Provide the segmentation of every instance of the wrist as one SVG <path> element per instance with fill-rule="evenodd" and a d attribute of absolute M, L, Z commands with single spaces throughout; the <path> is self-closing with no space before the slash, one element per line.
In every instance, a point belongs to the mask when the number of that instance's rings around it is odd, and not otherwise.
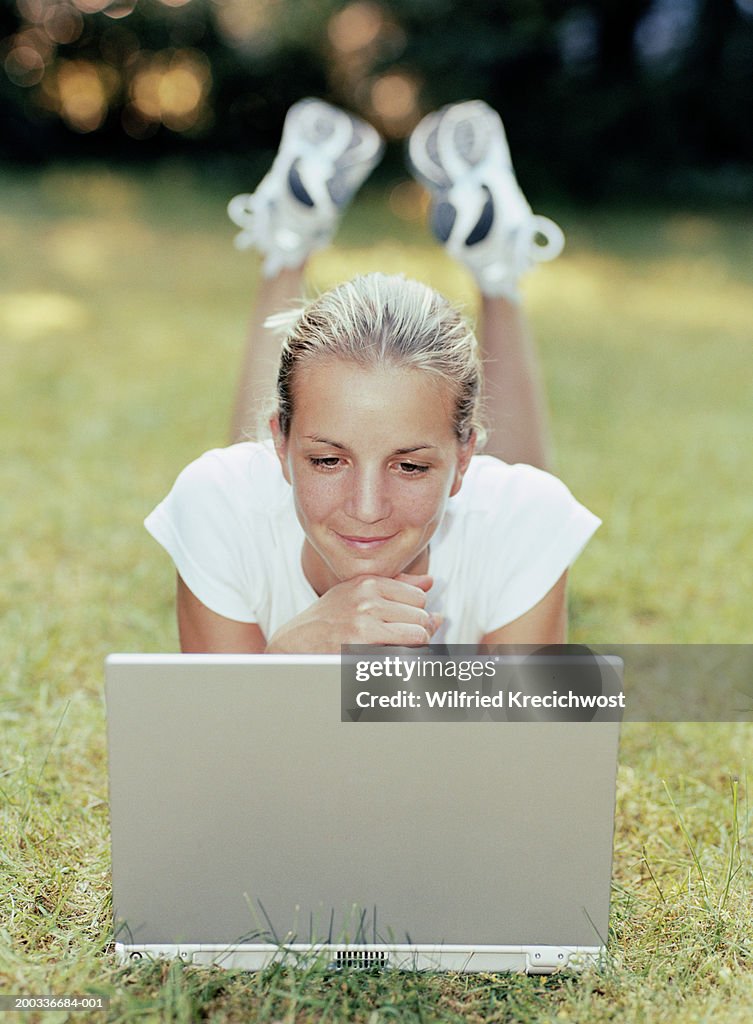
<path fill-rule="evenodd" d="M 316 636 L 316 631 L 308 629 L 304 626 L 294 626 L 294 621 L 283 626 L 270 638 L 264 653 L 280 655 L 285 654 L 307 654 L 330 653 L 329 648 L 324 646 Z"/>
<path fill-rule="evenodd" d="M 266 646 L 264 653 L 267 654 L 279 654 L 294 653 L 280 641 L 279 630 L 269 641 Z"/>

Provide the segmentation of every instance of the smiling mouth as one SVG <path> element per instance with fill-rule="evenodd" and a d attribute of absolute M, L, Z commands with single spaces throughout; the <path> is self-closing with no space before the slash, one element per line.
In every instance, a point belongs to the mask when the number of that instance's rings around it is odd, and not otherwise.
<path fill-rule="evenodd" d="M 337 533 L 336 536 L 348 546 L 356 550 L 367 551 L 374 550 L 385 544 L 393 538 L 396 534 L 378 537 L 370 537 L 348 536 Z"/>

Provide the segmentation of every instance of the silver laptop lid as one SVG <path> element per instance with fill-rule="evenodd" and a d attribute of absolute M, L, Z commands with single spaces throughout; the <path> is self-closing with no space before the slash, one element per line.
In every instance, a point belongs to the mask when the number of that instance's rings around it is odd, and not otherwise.
<path fill-rule="evenodd" d="M 599 947 L 607 940 L 618 722 L 409 721 L 342 721 L 339 657 L 116 655 L 107 660 L 106 677 L 116 938 L 129 944 L 379 943 L 472 947 L 535 944 Z"/>

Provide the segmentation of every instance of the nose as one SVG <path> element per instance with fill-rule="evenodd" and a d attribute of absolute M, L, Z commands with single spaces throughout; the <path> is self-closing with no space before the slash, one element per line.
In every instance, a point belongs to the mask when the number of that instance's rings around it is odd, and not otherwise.
<path fill-rule="evenodd" d="M 346 510 L 348 515 L 357 522 L 373 524 L 388 518 L 392 510 L 388 484 L 377 467 L 373 469 L 364 468 L 356 473 L 352 479 L 352 488 L 348 498 Z"/>

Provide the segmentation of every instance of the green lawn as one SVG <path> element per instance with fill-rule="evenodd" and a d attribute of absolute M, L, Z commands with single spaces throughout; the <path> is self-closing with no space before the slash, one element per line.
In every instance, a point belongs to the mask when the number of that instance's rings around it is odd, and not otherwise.
<path fill-rule="evenodd" d="M 747 767 L 752 735 L 747 725 L 629 725 L 622 730 L 610 964 L 605 972 L 574 979 L 343 975 L 277 969 L 250 976 L 164 965 L 120 970 L 102 950 L 109 938 L 109 865 L 102 661 L 108 651 L 176 650 L 172 569 L 140 523 L 189 459 L 224 440 L 244 327 L 257 279 L 255 258 L 234 252 L 223 209 L 229 188 L 172 167 L 133 175 L 100 168 L 0 175 L 0 374 L 3 451 L 0 474 L 3 568 L 0 585 L 0 992 L 110 994 L 113 1020 L 415 1021 L 748 1022 L 753 998 Z M 743 643 L 751 639 L 752 463 L 753 217 L 677 211 L 599 212 L 543 210 L 560 218 L 569 238 L 565 256 L 529 280 L 526 291 L 547 380 L 559 473 L 605 524 L 571 575 L 572 640 L 587 643 Z M 317 257 L 313 270 L 317 285 L 375 267 L 418 275 L 467 305 L 473 302 L 468 280 L 436 248 L 419 222 L 398 219 L 400 192 L 390 208 L 382 194 L 363 197 L 347 217 L 335 249 Z M 46 1012 L 45 1024 L 66 1018 Z"/>

